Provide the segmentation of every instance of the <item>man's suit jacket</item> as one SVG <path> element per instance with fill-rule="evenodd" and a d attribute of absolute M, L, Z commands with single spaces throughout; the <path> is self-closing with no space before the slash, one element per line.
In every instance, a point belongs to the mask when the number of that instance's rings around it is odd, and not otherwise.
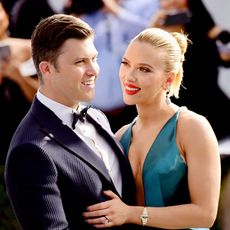
<path fill-rule="evenodd" d="M 82 215 L 87 206 L 103 201 L 107 199 L 103 194 L 103 190 L 111 190 L 118 194 L 115 187 L 103 162 L 68 126 L 64 125 L 60 119 L 48 108 L 46 107 L 35 98 L 30 109 L 16 131 L 12 140 L 8 153 L 5 169 L 5 177 L 7 192 L 14 211 L 22 229 L 31 230 L 60 229 L 83 230 L 94 229 L 85 222 Z M 107 121 L 103 114 L 95 109 L 90 109 L 97 127 L 98 132 L 105 137 L 116 153 L 119 160 L 123 186 L 122 193 L 122 200 L 128 204 L 134 204 L 135 196 L 135 186 L 131 168 L 126 158 L 123 154 L 119 146 L 112 137 L 103 127 Z M 126 226 L 113 228 L 116 229 L 135 229 L 135 226 Z"/>

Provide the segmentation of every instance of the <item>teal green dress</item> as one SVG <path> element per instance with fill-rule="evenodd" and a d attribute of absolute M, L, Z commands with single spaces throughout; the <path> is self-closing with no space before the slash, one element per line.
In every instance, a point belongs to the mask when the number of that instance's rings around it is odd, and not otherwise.
<path fill-rule="evenodd" d="M 148 153 L 144 162 L 142 174 L 143 183 L 145 199 L 145 205 L 152 207 L 161 207 L 181 204 L 190 202 L 190 198 L 188 189 L 187 172 L 187 166 L 185 162 L 180 153 L 176 143 L 176 130 L 177 122 L 180 111 L 179 109 L 166 123 L 163 127 L 155 140 L 152 145 Z M 128 155 L 128 151 L 131 143 L 132 132 L 132 128 L 136 121 L 135 118 L 123 135 L 120 141 L 123 147 L 126 154 Z M 195 228 L 198 229 L 208 229 L 206 228 Z"/>

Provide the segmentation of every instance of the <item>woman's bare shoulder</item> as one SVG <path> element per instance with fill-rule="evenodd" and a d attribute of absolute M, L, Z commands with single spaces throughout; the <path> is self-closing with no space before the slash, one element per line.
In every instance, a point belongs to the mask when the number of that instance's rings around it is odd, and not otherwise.
<path fill-rule="evenodd" d="M 190 110 L 188 109 L 182 109 L 179 117 L 178 124 L 178 134 L 183 138 L 187 136 L 189 138 L 199 139 L 201 140 L 206 137 L 211 137 L 215 138 L 215 135 L 211 125 L 206 117 Z"/>
<path fill-rule="evenodd" d="M 188 127 L 192 127 L 191 128 L 195 125 L 196 126 L 206 126 L 204 127 L 210 126 L 210 124 L 206 117 L 202 115 L 190 110 L 186 108 L 182 108 L 180 114 L 179 118 L 181 125 Z"/>
<path fill-rule="evenodd" d="M 190 110 L 183 110 L 180 114 L 178 119 L 177 128 L 177 143 L 181 153 L 188 161 L 189 156 L 204 155 L 214 152 L 218 153 L 218 143 L 213 129 L 206 117 Z"/>

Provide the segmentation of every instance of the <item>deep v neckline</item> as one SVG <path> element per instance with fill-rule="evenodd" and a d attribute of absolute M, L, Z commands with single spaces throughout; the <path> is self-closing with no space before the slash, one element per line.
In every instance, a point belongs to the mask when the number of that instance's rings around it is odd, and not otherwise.
<path fill-rule="evenodd" d="M 148 160 L 150 154 L 155 147 L 156 145 L 157 147 L 157 143 L 161 136 L 162 136 L 163 132 L 170 123 L 171 125 L 171 121 L 177 118 L 179 114 L 180 110 L 179 108 L 165 123 L 160 130 L 156 136 L 156 137 L 152 143 L 149 149 L 150 150 L 148 150 L 143 163 L 142 169 L 143 171 L 143 167 L 144 169 L 147 161 L 147 158 Z M 129 151 L 130 147 L 132 139 L 133 133 L 132 129 L 137 120 L 137 116 L 132 123 L 130 127 L 130 135 L 131 137 L 128 145 L 128 149 Z M 128 153 L 127 151 L 127 155 L 128 157 Z"/>
<path fill-rule="evenodd" d="M 187 185 L 187 167 L 186 163 L 182 157 L 176 142 L 176 138 L 178 119 L 183 107 L 180 107 L 165 123 L 159 131 L 159 132 L 155 139 L 150 146 L 142 166 L 142 180 L 144 192 L 144 197 L 146 206 L 152 206 L 161 207 L 167 205 L 170 199 L 181 200 L 181 193 L 180 193 L 174 197 L 174 193 L 178 193 L 177 189 L 180 184 Z M 124 148 L 126 154 L 127 154 L 131 144 L 132 126 L 135 124 L 136 120 L 134 120 L 123 135 L 121 139 L 121 143 Z M 183 193 L 183 195 L 186 200 L 189 195 Z"/>

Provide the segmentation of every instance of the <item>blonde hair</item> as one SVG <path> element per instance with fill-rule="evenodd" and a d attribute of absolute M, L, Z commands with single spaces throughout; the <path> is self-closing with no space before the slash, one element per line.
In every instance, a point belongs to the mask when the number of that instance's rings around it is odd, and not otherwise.
<path fill-rule="evenodd" d="M 131 40 L 131 42 L 135 41 L 146 42 L 157 48 L 162 49 L 165 54 L 163 59 L 165 68 L 165 72 L 171 72 L 175 74 L 175 78 L 170 87 L 169 92 L 169 96 L 175 96 L 177 99 L 179 96 L 179 92 L 182 81 L 183 75 L 183 64 L 185 52 L 186 52 L 189 40 L 185 34 L 176 32 L 171 32 L 171 33 L 159 28 L 148 28 L 144 30 Z"/>

